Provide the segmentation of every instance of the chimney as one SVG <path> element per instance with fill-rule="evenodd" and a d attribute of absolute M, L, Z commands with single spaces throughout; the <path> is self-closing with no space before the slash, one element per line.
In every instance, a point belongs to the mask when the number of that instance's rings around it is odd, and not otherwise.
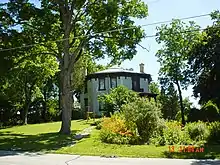
<path fill-rule="evenodd" d="M 138 65 L 140 66 L 140 72 L 143 73 L 144 73 L 144 64 L 142 63 Z"/>

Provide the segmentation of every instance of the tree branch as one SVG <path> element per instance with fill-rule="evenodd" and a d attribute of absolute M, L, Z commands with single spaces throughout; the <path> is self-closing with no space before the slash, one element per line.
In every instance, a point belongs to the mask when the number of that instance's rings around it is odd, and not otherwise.
<path fill-rule="evenodd" d="M 73 67 L 75 62 L 76 62 L 76 59 L 79 59 L 82 53 L 80 53 L 82 48 L 85 46 L 86 40 L 87 42 L 90 38 L 91 40 L 91 37 L 87 38 L 87 36 L 86 39 L 83 39 L 76 50 L 73 54 L 70 59 L 69 67 L 67 68 L 69 68 Z M 89 34 L 93 28 L 96 22 L 93 23 L 93 24 L 89 29 L 85 35 L 86 36 Z"/>

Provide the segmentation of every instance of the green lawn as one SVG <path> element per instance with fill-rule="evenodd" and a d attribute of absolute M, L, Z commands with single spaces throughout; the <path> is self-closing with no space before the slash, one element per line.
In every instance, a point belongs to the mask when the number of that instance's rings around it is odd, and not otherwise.
<path fill-rule="evenodd" d="M 39 124 L 34 124 L 22 126 L 17 126 L 9 128 L 4 129 L 0 129 L 0 150 L 9 150 L 13 148 L 21 148 L 22 150 L 29 151 L 45 151 L 58 150 L 64 146 L 66 146 L 73 138 L 73 134 L 82 130 L 90 126 L 90 125 L 85 122 L 87 121 L 79 120 L 74 120 L 76 121 L 72 121 L 72 136 L 60 135 L 58 132 L 60 128 L 61 124 L 60 122 L 49 123 Z"/>
<path fill-rule="evenodd" d="M 69 142 L 74 140 L 72 135 L 90 126 L 88 122 L 87 124 L 86 121 L 77 120 L 72 122 L 72 134 L 71 136 L 60 135 L 56 132 L 60 129 L 60 122 L 22 126 L 14 127 L 0 130 L 0 150 L 8 150 L 12 148 L 21 148 L 22 150 L 35 151 L 45 151 L 55 153 L 63 153 L 85 155 L 113 156 L 134 157 L 146 157 L 181 158 L 220 158 L 220 146 L 218 145 L 205 147 L 204 153 L 181 153 L 177 152 L 171 153 L 169 151 L 168 146 L 159 147 L 148 145 L 135 145 L 133 146 L 123 145 L 103 144 L 99 139 L 99 130 L 93 130 L 91 137 L 77 141 L 76 145 L 71 147 L 67 146 Z"/>

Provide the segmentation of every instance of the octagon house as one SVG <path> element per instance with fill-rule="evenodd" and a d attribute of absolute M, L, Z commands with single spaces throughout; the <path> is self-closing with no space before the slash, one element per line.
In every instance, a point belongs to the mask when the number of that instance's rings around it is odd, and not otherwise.
<path fill-rule="evenodd" d="M 120 85 L 123 85 L 129 89 L 139 93 L 140 96 L 152 97 L 156 100 L 156 94 L 151 93 L 149 89 L 149 85 L 152 80 L 151 75 L 144 72 L 144 65 L 142 62 L 140 65 L 140 72 L 136 72 L 132 69 L 114 68 L 109 68 L 109 69 L 93 73 L 86 76 L 85 85 L 84 89 L 80 95 L 80 99 L 81 109 L 88 112 L 92 112 L 97 115 L 101 115 L 101 107 L 102 107 L 98 100 L 98 96 L 101 94 L 109 93 L 111 88 L 114 88 Z"/>

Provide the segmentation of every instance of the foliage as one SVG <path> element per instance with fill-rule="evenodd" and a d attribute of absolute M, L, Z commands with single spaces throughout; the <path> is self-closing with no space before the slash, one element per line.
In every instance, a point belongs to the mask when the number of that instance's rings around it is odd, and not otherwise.
<path fill-rule="evenodd" d="M 157 83 L 151 83 L 149 86 L 150 91 L 153 93 L 154 93 L 158 94 L 157 99 L 157 103 L 158 101 L 161 105 L 161 109 L 163 116 L 164 119 L 172 120 L 176 120 L 181 121 L 181 114 L 180 109 L 178 96 L 173 84 L 172 83 L 164 84 L 160 84 L 162 85 L 162 89 L 160 91 L 159 86 Z M 189 100 L 189 98 L 184 98 L 183 100 L 183 104 L 185 108 L 185 119 L 187 119 L 188 114 L 192 105 L 192 104 Z"/>
<path fill-rule="evenodd" d="M 156 135 L 152 137 L 151 136 L 150 143 L 157 145 L 177 145 L 175 144 L 184 145 L 191 144 L 191 140 L 189 136 L 186 132 L 182 130 L 182 124 L 176 121 L 167 121 L 166 123 L 165 121 L 165 126 L 161 128 L 164 128 L 159 132 L 161 133 Z"/>
<path fill-rule="evenodd" d="M 216 104 L 212 101 L 211 100 L 209 101 L 205 104 L 202 106 L 200 110 L 195 108 L 192 108 L 189 113 L 188 117 L 188 121 L 192 122 L 202 120 L 200 121 L 209 122 L 218 121 L 220 120 L 220 116 L 219 109 Z"/>
<path fill-rule="evenodd" d="M 189 22 L 189 25 L 187 25 L 183 22 L 179 20 L 173 20 L 169 27 L 169 25 L 162 25 L 161 27 L 157 27 L 158 33 L 156 40 L 159 44 L 163 44 L 163 48 L 157 51 L 156 56 L 157 56 L 161 66 L 160 71 L 160 76 L 161 84 L 164 84 L 166 86 L 170 86 L 166 84 L 172 83 L 176 85 L 178 90 L 178 93 L 180 104 L 182 120 L 182 124 L 185 124 L 184 115 L 184 109 L 182 95 L 182 88 L 186 88 L 188 86 L 189 82 L 188 76 L 186 76 L 190 73 L 185 69 L 188 67 L 186 61 L 188 56 L 188 52 L 193 45 L 198 40 L 199 28 L 194 22 Z"/>
<path fill-rule="evenodd" d="M 188 61 L 190 68 L 191 73 L 190 75 L 193 86 L 194 85 L 193 89 L 194 93 L 194 97 L 195 96 L 200 98 L 200 104 L 204 104 L 210 100 L 211 100 L 216 103 L 219 108 L 220 104 L 220 93 L 218 92 L 220 89 L 220 81 L 219 75 L 220 77 L 220 72 L 219 65 L 220 67 L 220 62 L 219 58 L 220 54 L 219 48 L 220 44 L 220 27 L 219 29 L 220 23 L 220 11 L 216 11 L 211 14 L 211 16 L 213 21 L 213 25 L 208 27 L 202 32 L 201 37 L 201 38 L 198 43 L 195 44 L 189 53 L 190 57 Z"/>
<path fill-rule="evenodd" d="M 189 123 L 190 122 L 196 122 L 200 120 L 201 121 L 205 121 L 205 117 L 203 111 L 202 111 L 199 109 L 195 108 L 191 108 L 187 117 Z"/>
<path fill-rule="evenodd" d="M 189 135 L 191 139 L 195 142 L 202 142 L 204 141 L 205 143 L 209 135 L 209 130 L 206 124 L 206 123 L 199 121 L 200 122 L 192 123 L 187 123 L 184 129 L 185 129 L 185 130 Z"/>
<path fill-rule="evenodd" d="M 97 118 L 95 122 L 90 125 L 92 126 L 96 126 L 96 129 L 99 130 L 101 129 L 102 125 L 103 118 L 102 120 L 102 118 L 100 119 L 97 120 Z"/>
<path fill-rule="evenodd" d="M 28 115 L 28 111 L 32 103 L 37 99 L 42 97 L 42 93 L 40 89 L 44 86 L 44 84 L 49 78 L 53 77 L 58 70 L 58 64 L 56 60 L 53 56 L 47 55 L 41 56 L 37 56 L 38 53 L 35 48 L 31 50 L 22 52 L 25 54 L 13 59 L 14 63 L 13 67 L 5 78 L 5 85 L 4 83 L 2 91 L 9 102 L 10 101 L 16 107 L 15 111 L 20 111 L 22 118 L 24 124 L 27 124 Z M 45 51 L 41 48 L 39 48 L 38 51 L 42 52 Z M 37 55 L 34 57 L 28 57 L 32 55 Z"/>
<path fill-rule="evenodd" d="M 159 84 L 155 82 L 151 82 L 149 85 L 149 89 L 151 93 L 158 94 L 160 94 Z"/>
<path fill-rule="evenodd" d="M 169 86 L 167 88 L 163 87 L 163 88 L 160 95 L 159 94 L 158 101 L 159 101 L 161 105 L 161 109 L 163 116 L 164 119 L 173 120 L 177 119 L 176 118 L 176 116 L 180 110 L 179 102 L 177 93 L 173 85 L 174 84 L 169 84 Z"/>
<path fill-rule="evenodd" d="M 201 110 L 203 113 L 204 118 L 205 116 L 205 121 L 211 121 L 209 122 L 216 121 L 220 121 L 220 113 L 218 108 L 217 105 L 210 100 L 211 101 L 209 101 L 205 104 L 202 106 Z"/>
<path fill-rule="evenodd" d="M 148 101 L 148 99 L 143 98 L 139 98 L 132 102 L 131 102 L 122 106 L 122 113 L 125 119 L 126 125 L 133 130 L 135 130 L 137 129 L 139 135 L 142 139 L 142 141 L 147 142 L 149 141 L 151 135 L 157 130 L 159 126 L 158 123 L 160 123 L 161 118 L 161 112 L 160 105 L 158 104 L 154 101 Z"/>
<path fill-rule="evenodd" d="M 208 138 L 208 142 L 211 143 L 216 143 L 220 144 L 220 122 L 213 122 L 208 125 L 210 133 Z"/>
<path fill-rule="evenodd" d="M 101 141 L 108 143 L 115 144 L 133 144 L 137 143 L 138 138 L 136 134 L 130 130 L 128 128 L 126 125 L 124 120 L 122 119 L 117 115 L 112 115 L 111 118 L 104 118 L 102 124 L 101 123 L 101 128 L 100 137 Z"/>
<path fill-rule="evenodd" d="M 113 89 L 112 88 L 109 94 L 100 95 L 98 98 L 99 102 L 103 103 L 105 113 L 106 112 L 108 113 L 105 115 L 109 116 L 111 113 L 122 110 L 121 109 L 122 105 L 132 102 L 134 102 L 137 98 L 138 97 L 136 92 L 133 91 L 128 89 L 127 87 L 121 85 L 117 87 Z"/>

